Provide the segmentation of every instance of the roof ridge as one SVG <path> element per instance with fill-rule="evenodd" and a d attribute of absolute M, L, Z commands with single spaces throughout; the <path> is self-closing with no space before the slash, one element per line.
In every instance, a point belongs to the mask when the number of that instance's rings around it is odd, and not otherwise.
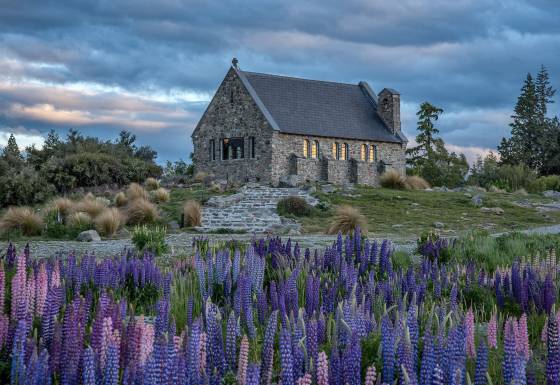
<path fill-rule="evenodd" d="M 343 85 L 359 87 L 359 83 L 338 82 L 334 81 L 325 80 L 311 79 L 303 78 L 292 76 L 274 74 L 255 72 L 251 71 L 237 70 L 246 74 L 255 75 L 261 75 L 273 77 L 291 79 L 304 81 L 324 83 L 327 83 L 339 85 Z"/>

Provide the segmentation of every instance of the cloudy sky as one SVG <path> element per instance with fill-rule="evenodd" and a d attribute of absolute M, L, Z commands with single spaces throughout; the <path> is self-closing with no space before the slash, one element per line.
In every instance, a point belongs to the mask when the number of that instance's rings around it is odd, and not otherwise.
<path fill-rule="evenodd" d="M 403 128 L 411 140 L 415 134 L 415 112 L 422 101 L 429 101 L 446 110 L 440 121 L 441 133 L 451 149 L 465 152 L 470 158 L 496 147 L 501 137 L 509 134 L 508 121 L 526 72 L 536 72 L 542 63 L 549 69 L 554 87 L 560 88 L 560 0 L 375 0 L 259 1 L 103 0 L 0 0 L 0 145 L 5 143 L 10 132 L 14 132 L 21 146 L 41 142 L 48 130 L 55 129 L 64 135 L 69 128 L 76 128 L 85 134 L 114 138 L 122 128 L 135 132 L 141 144 L 150 144 L 159 152 L 159 162 L 187 157 L 192 148 L 190 134 L 227 70 L 233 56 L 238 57 L 241 69 L 344 82 L 368 81 L 375 91 L 390 87 L 401 91 Z M 551 113 L 559 112 L 557 104 Z"/>

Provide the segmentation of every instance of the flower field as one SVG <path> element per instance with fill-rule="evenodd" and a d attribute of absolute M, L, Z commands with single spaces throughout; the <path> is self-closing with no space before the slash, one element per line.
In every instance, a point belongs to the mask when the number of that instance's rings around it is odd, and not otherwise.
<path fill-rule="evenodd" d="M 560 265 L 553 249 L 535 256 L 519 258 L 505 265 L 492 268 L 475 260 L 459 262 L 439 256 L 451 254 L 451 242 L 427 240 L 419 249 L 424 254 L 406 266 L 394 264 L 392 243 L 363 239 L 358 228 L 353 236 L 341 237 L 325 250 L 302 250 L 297 244 L 277 238 L 255 239 L 249 246 L 230 242 L 213 245 L 204 239 L 195 239 L 196 255 L 164 264 L 147 254 L 139 257 L 127 252 L 113 258 L 97 259 L 94 255 L 64 258 L 36 259 L 26 251 L 10 247 L 0 265 L 0 382 L 25 385 L 52 384 L 142 384 L 339 385 L 408 384 L 412 385 L 473 384 L 537 384 L 560 385 L 560 355 L 558 295 Z"/>

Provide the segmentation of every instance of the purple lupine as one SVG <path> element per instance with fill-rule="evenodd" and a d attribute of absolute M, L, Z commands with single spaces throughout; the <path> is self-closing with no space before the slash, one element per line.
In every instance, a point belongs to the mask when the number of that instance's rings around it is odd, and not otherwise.
<path fill-rule="evenodd" d="M 92 347 L 87 347 L 84 351 L 83 357 L 82 374 L 82 379 L 83 385 L 96 385 L 95 370 L 94 353 Z"/>
<path fill-rule="evenodd" d="M 318 330 L 317 321 L 314 319 L 307 324 L 306 333 L 306 347 L 308 359 L 313 361 L 313 368 L 312 377 L 315 378 L 315 372 L 317 367 L 318 355 L 318 334 L 317 336 Z"/>
<path fill-rule="evenodd" d="M 262 385 L 268 385 L 272 380 L 272 367 L 274 355 L 274 341 L 276 334 L 276 330 L 278 327 L 278 311 L 276 310 L 270 314 L 264 335 L 264 339 L 262 347 L 261 360 L 262 360 L 261 364 L 260 379 Z"/>
<path fill-rule="evenodd" d="M 547 329 L 547 352 L 546 373 L 547 385 L 560 385 L 560 344 L 557 319 L 553 314 L 550 314 L 548 318 Z"/>
<path fill-rule="evenodd" d="M 26 365 L 25 361 L 26 349 L 26 342 L 27 326 L 25 320 L 20 320 L 18 322 L 13 341 L 12 353 L 11 376 L 11 385 L 24 385 L 26 378 Z"/>
<path fill-rule="evenodd" d="M 515 325 L 513 319 L 509 318 L 506 322 L 504 329 L 504 357 L 502 365 L 503 375 L 505 385 L 506 384 L 510 384 L 514 377 L 515 363 L 517 352 L 516 354 Z"/>
<path fill-rule="evenodd" d="M 245 384 L 248 385 L 259 385 L 260 377 L 259 372 L 259 368 L 258 364 L 254 363 L 250 363 L 248 367 L 247 372 L 247 378 Z"/>
<path fill-rule="evenodd" d="M 394 369 L 395 365 L 394 360 L 394 334 L 393 327 L 390 321 L 386 315 L 382 320 L 381 335 L 382 357 L 383 366 L 382 369 L 382 379 L 384 383 L 392 384 L 394 377 Z"/>
<path fill-rule="evenodd" d="M 238 332 L 237 327 L 238 323 L 234 312 L 231 311 L 227 322 L 226 331 L 226 362 L 228 369 L 233 370 L 235 369 L 237 336 Z"/>
<path fill-rule="evenodd" d="M 488 365 L 488 349 L 484 340 L 482 340 L 479 344 L 477 351 L 476 358 L 476 365 L 475 370 L 474 385 L 487 385 L 487 376 L 486 376 Z"/>
<path fill-rule="evenodd" d="M 361 385 L 361 345 L 356 334 L 354 333 L 350 341 L 350 344 L 347 346 L 343 356 L 344 378 L 344 383 L 350 385 Z"/>
<path fill-rule="evenodd" d="M 292 357 L 293 359 L 292 349 L 291 332 L 285 328 L 282 328 L 280 335 L 280 350 L 281 372 L 282 385 L 294 385 L 293 364 Z"/>
<path fill-rule="evenodd" d="M 424 346 L 422 354 L 422 358 L 420 374 L 420 385 L 430 385 L 432 376 L 436 362 L 436 357 L 434 349 L 433 338 L 427 331 L 424 337 Z"/>
<path fill-rule="evenodd" d="M 552 307 L 556 301 L 556 289 L 555 289 L 551 274 L 547 274 L 544 284 L 543 300 L 546 313 L 550 314 Z"/>

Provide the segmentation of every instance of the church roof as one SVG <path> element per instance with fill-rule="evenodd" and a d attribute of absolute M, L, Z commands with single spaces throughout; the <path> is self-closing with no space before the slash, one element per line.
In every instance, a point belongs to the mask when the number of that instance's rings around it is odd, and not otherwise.
<path fill-rule="evenodd" d="M 241 80 L 273 128 L 283 133 L 364 140 L 391 142 L 401 143 L 405 140 L 404 136 L 393 134 L 377 113 L 376 97 L 365 81 L 358 84 L 351 84 L 312 80 L 243 71 L 234 67 Z"/>

